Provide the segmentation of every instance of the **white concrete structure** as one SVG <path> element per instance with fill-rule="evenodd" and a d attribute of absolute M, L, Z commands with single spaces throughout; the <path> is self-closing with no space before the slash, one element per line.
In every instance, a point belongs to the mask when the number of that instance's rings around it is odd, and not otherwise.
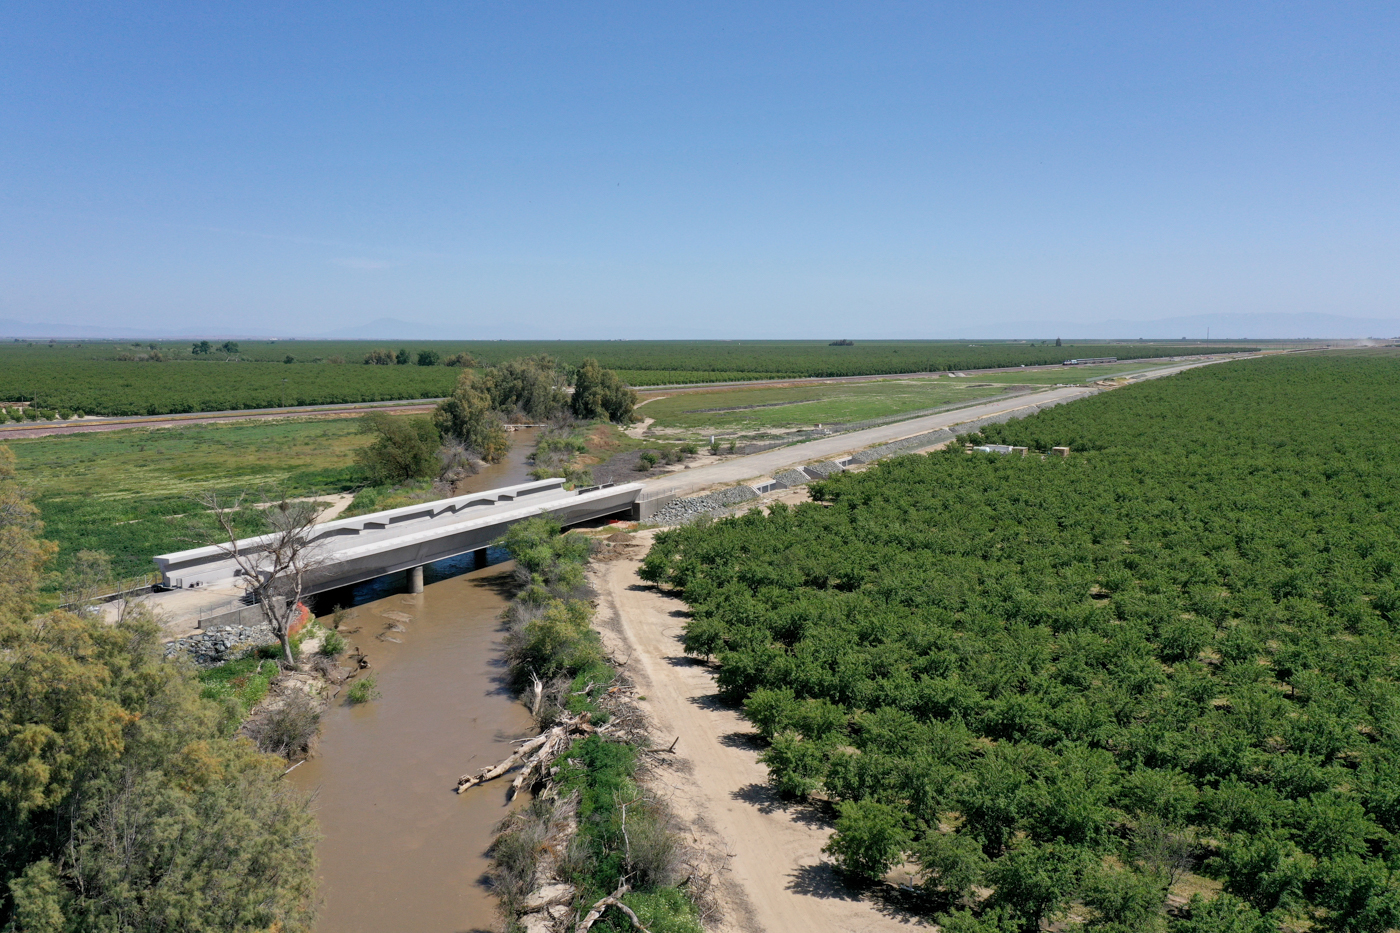
<path fill-rule="evenodd" d="M 305 591 L 307 595 L 409 569 L 414 592 L 422 592 L 422 565 L 488 547 L 516 522 L 545 514 L 564 526 L 630 510 L 642 489 L 641 484 L 612 485 L 581 490 L 564 490 L 564 480 L 556 478 L 464 495 L 315 525 L 313 534 L 317 568 Z M 173 588 L 226 587 L 235 583 L 240 572 L 234 560 L 218 546 L 209 546 L 154 557 L 164 585 Z M 241 549 L 256 550 L 258 538 L 241 540 Z"/>

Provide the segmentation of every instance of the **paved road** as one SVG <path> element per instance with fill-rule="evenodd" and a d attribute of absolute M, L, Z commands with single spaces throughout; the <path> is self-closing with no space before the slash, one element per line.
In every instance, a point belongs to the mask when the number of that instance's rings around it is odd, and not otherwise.
<path fill-rule="evenodd" d="M 1090 386 L 1074 386 L 1046 390 L 935 414 L 859 431 L 836 435 L 700 467 L 678 474 L 671 474 L 648 481 L 643 497 L 647 499 L 674 493 L 682 495 L 710 486 L 731 484 L 761 476 L 769 476 L 786 468 L 831 458 L 915 435 L 950 427 L 957 424 L 1054 401 L 1069 401 L 1089 396 L 1103 390 Z M 1158 378 L 1227 359 L 1189 362 L 1141 374 L 1134 381 Z"/>

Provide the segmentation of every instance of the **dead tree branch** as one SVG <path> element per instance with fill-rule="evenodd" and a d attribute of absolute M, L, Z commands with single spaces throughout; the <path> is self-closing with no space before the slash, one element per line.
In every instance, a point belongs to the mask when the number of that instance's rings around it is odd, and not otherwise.
<path fill-rule="evenodd" d="M 573 738 L 605 731 L 590 724 L 590 714 L 586 712 L 570 718 L 526 741 L 511 755 L 494 766 L 484 768 L 475 774 L 462 775 L 454 789 L 460 794 L 471 788 L 500 777 L 518 766 L 523 766 L 512 782 L 510 797 L 514 796 L 532 776 L 544 774 L 556 758 L 570 745 Z"/>
<path fill-rule="evenodd" d="M 619 898 L 629 890 L 629 885 L 624 881 L 614 893 L 597 901 L 591 910 L 575 927 L 575 933 L 586 933 L 601 916 L 608 907 L 615 907 L 625 913 L 635 928 L 645 933 L 651 933 L 641 922 L 633 910 L 621 902 Z"/>

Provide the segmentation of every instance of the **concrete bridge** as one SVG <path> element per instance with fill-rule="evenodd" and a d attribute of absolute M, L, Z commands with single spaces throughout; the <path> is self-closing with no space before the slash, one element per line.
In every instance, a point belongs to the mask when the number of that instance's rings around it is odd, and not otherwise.
<path fill-rule="evenodd" d="M 643 486 L 637 483 L 565 490 L 564 480 L 556 478 L 464 495 L 315 525 L 312 535 L 317 565 L 305 590 L 306 596 L 408 569 L 412 592 L 422 592 L 424 564 L 483 549 L 501 537 L 513 523 L 544 515 L 565 526 L 620 513 L 630 514 Z M 237 563 L 218 546 L 208 546 L 154 557 L 165 586 L 176 589 L 226 589 L 242 581 Z M 239 542 L 242 548 L 256 548 L 256 537 Z"/>

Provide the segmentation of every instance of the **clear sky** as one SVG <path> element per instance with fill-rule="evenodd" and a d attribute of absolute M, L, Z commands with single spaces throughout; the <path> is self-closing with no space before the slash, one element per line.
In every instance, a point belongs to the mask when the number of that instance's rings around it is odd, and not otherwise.
<path fill-rule="evenodd" d="M 451 337 L 938 336 L 997 321 L 1147 319 L 1200 314 L 1310 312 L 1400 319 L 1400 6 L 1390 3 L 674 3 L 124 3 L 7 3 L 0 34 L 0 319 L 287 335 L 330 333 L 382 317 L 439 325 Z"/>

